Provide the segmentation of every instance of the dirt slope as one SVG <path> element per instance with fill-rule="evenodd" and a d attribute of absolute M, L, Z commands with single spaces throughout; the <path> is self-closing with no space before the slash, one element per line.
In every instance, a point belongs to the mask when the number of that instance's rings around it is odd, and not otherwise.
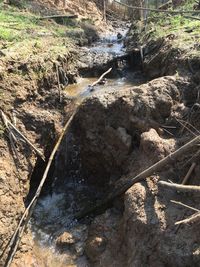
<path fill-rule="evenodd" d="M 166 76 L 152 81 L 139 87 L 135 87 L 118 92 L 114 91 L 106 94 L 96 94 L 86 100 L 81 106 L 73 123 L 73 132 L 80 149 L 80 159 L 84 178 L 90 186 L 96 185 L 99 190 L 103 187 L 105 191 L 112 192 L 113 184 L 121 177 L 127 179 L 134 176 L 144 169 L 168 155 L 186 142 L 192 138 L 191 132 L 183 129 L 176 119 L 182 120 L 191 113 L 188 104 L 187 92 L 193 86 L 197 88 L 198 84 L 193 83 L 188 77 L 180 78 L 173 76 Z M 147 178 L 146 182 L 136 184 L 129 189 L 123 197 L 114 202 L 114 207 L 103 214 L 96 217 L 89 228 L 89 233 L 86 245 L 85 251 L 90 260 L 92 266 L 132 266 L 136 267 L 143 266 L 199 266 L 200 262 L 199 243 L 199 234 L 198 223 L 189 226 L 185 225 L 177 229 L 175 222 L 190 215 L 191 211 L 171 203 L 170 200 L 180 201 L 199 208 L 199 197 L 192 194 L 184 194 L 158 187 L 158 180 L 169 180 L 180 184 L 191 164 L 190 160 L 192 155 L 196 155 L 198 149 L 194 147 L 191 151 L 172 162 L 157 173 Z M 189 183 L 199 185 L 198 177 L 200 172 L 199 165 L 192 174 Z M 198 121 L 200 116 L 198 111 L 194 115 Z M 193 119 L 188 117 L 190 124 Z M 195 124 L 198 130 L 200 125 Z M 198 160 L 199 156 L 194 160 Z"/>

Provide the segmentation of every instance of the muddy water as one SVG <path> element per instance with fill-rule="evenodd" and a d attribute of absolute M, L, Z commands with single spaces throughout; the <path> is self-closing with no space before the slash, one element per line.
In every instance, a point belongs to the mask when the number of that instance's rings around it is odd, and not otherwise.
<path fill-rule="evenodd" d="M 99 197 L 93 189 L 86 186 L 78 171 L 74 171 L 70 177 L 65 178 L 68 181 L 66 185 L 60 187 L 60 189 L 50 194 L 40 197 L 31 220 L 31 227 L 35 242 L 34 251 L 39 261 L 39 267 L 54 267 L 79 266 L 81 267 L 88 266 L 87 260 L 84 255 L 84 243 L 87 237 L 87 223 L 83 224 L 78 223 L 76 220 L 73 220 L 73 214 L 77 209 L 77 205 L 80 210 L 82 204 L 88 204 Z M 107 78 L 105 84 L 95 86 L 94 92 L 104 93 L 114 89 L 115 90 L 121 90 L 131 86 L 140 84 L 143 82 L 143 78 L 139 72 L 133 73 L 126 65 L 124 69 L 123 65 L 115 78 Z M 83 77 L 78 80 L 77 84 L 67 86 L 65 90 L 68 95 L 77 99 L 82 99 L 92 94 L 89 86 L 98 78 L 91 77 L 83 78 Z M 123 44 L 117 42 L 115 37 L 112 37 L 108 40 L 107 38 L 100 43 L 90 47 L 91 51 L 110 53 L 115 56 L 119 56 L 124 54 L 124 51 L 122 50 Z M 68 232 L 74 238 L 73 242 L 66 246 L 64 250 L 58 252 L 55 247 L 57 237 L 64 232 Z M 56 183 L 56 176 L 54 181 Z"/>
<path fill-rule="evenodd" d="M 91 77 L 83 78 L 79 78 L 76 84 L 74 84 L 67 86 L 65 90 L 66 90 L 67 94 L 72 97 L 84 98 L 90 95 L 94 92 L 104 93 L 109 91 L 112 90 L 122 90 L 134 85 L 138 85 L 142 83 L 143 79 L 140 72 L 135 72 L 134 74 L 131 70 L 127 70 L 125 71 L 124 72 L 123 77 L 112 78 L 106 78 L 106 81 L 104 85 L 99 85 L 95 86 L 95 89 L 92 93 L 90 90 L 89 84 L 90 85 L 97 80 L 97 78 Z"/>

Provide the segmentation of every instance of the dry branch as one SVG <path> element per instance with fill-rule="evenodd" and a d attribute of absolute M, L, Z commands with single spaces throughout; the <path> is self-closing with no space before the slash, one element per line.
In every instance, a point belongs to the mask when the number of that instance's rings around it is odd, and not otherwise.
<path fill-rule="evenodd" d="M 62 100 L 61 93 L 61 87 L 59 75 L 59 68 L 57 64 L 56 63 L 56 68 L 57 78 L 59 93 L 59 100 L 60 104 Z"/>
<path fill-rule="evenodd" d="M 2 119 L 6 127 L 9 131 L 10 132 L 11 132 L 11 128 L 32 148 L 35 152 L 37 154 L 45 161 L 43 154 L 25 137 L 13 124 L 9 121 L 3 111 L 1 109 L 1 113 Z"/>
<path fill-rule="evenodd" d="M 187 16 L 182 16 L 185 18 L 190 19 L 199 20 L 200 22 L 200 18 L 199 17 Z"/>
<path fill-rule="evenodd" d="M 196 163 L 194 162 L 193 162 L 187 173 L 182 182 L 182 183 L 184 186 L 187 182 L 191 174 L 195 168 L 196 167 Z"/>
<path fill-rule="evenodd" d="M 97 85 L 97 84 L 101 82 L 101 81 L 106 75 L 112 71 L 112 68 L 109 69 L 101 75 L 99 79 L 92 84 L 91 87 L 93 87 Z"/>
<path fill-rule="evenodd" d="M 189 11 L 185 10 L 163 10 L 161 9 L 147 8 L 135 6 L 131 6 L 123 3 L 116 0 L 113 1 L 120 5 L 124 6 L 130 9 L 136 10 L 140 10 L 147 11 L 156 12 L 160 13 L 160 12 L 172 14 L 184 14 L 191 13 L 200 14 L 200 10 L 187 10 Z"/>
<path fill-rule="evenodd" d="M 195 211 L 200 212 L 200 210 L 187 205 L 181 202 L 176 202 L 178 201 L 171 200 L 172 203 L 182 206 Z"/>
<path fill-rule="evenodd" d="M 132 178 L 126 179 L 121 178 L 115 185 L 111 192 L 107 194 L 104 199 L 92 207 L 86 208 L 85 210 L 78 212 L 75 216 L 76 219 L 80 219 L 98 210 L 105 209 L 105 206 L 107 206 L 112 203 L 113 200 L 127 191 L 130 187 L 136 183 L 146 179 L 146 178 L 163 168 L 172 161 L 176 160 L 177 158 L 185 153 L 200 141 L 200 135 L 199 135 L 184 145 L 174 152 L 170 154 L 150 167 L 145 170 L 136 176 Z"/>
<path fill-rule="evenodd" d="M 195 193 L 199 194 L 200 192 L 200 186 L 186 185 L 179 184 L 166 182 L 167 181 L 159 181 L 158 183 L 159 185 L 170 189 L 177 190 L 181 192 L 186 192 Z"/>
<path fill-rule="evenodd" d="M 194 223 L 200 221 L 200 212 L 198 212 L 194 214 L 187 218 L 183 220 L 179 221 L 176 222 L 175 225 L 186 224 Z"/>

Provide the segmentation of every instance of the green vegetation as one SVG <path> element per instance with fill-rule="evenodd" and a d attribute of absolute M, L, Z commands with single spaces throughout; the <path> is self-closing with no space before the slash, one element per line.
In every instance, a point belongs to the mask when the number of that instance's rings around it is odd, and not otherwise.
<path fill-rule="evenodd" d="M 169 14 L 163 13 L 151 13 L 149 16 L 147 25 L 145 31 L 142 32 L 141 43 L 144 43 L 147 38 L 149 39 L 151 38 L 155 39 L 172 35 L 174 36 L 173 41 L 173 47 L 180 49 L 186 52 L 187 56 L 192 55 L 200 55 L 200 48 L 198 44 L 200 40 L 200 21 L 198 20 L 192 19 L 180 14 L 180 15 Z M 184 10 L 193 10 L 194 2 L 195 1 L 189 0 L 185 2 L 185 4 L 175 9 Z M 189 14 L 187 15 L 197 17 L 197 14 L 193 15 Z"/>
<path fill-rule="evenodd" d="M 61 25 L 54 22 L 44 21 L 39 20 L 39 17 L 28 12 L 15 7 L 11 7 L 3 8 L 3 4 L 0 2 L 0 40 L 11 42 L 16 41 L 20 41 L 26 39 L 33 38 L 35 39 L 42 36 L 48 36 L 52 35 L 55 37 L 65 37 L 68 31 L 72 31 L 78 29 L 76 23 L 66 19 L 64 21 L 64 25 Z"/>

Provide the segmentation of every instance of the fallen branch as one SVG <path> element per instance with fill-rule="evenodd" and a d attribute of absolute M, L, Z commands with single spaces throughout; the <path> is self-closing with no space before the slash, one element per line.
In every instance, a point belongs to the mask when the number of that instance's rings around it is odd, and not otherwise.
<path fill-rule="evenodd" d="M 111 192 L 107 194 L 104 199 L 92 207 L 86 208 L 85 210 L 78 212 L 75 216 L 76 219 L 80 219 L 98 210 L 105 209 L 105 205 L 106 206 L 110 205 L 115 198 L 123 194 L 124 193 L 132 186 L 136 183 L 144 180 L 148 177 L 150 176 L 164 167 L 172 161 L 176 160 L 177 158 L 185 153 L 200 141 L 200 135 L 199 135 L 174 152 L 170 154 L 150 167 L 145 170 L 136 176 L 132 178 L 126 179 L 121 178 L 115 185 Z"/>
<path fill-rule="evenodd" d="M 196 167 L 196 163 L 194 162 L 193 162 L 187 173 L 182 182 L 182 185 L 185 185 L 187 182 L 191 174 L 195 168 Z"/>
<path fill-rule="evenodd" d="M 55 155 L 66 132 L 70 125 L 72 120 L 74 117 L 76 113 L 76 111 L 74 111 L 74 112 L 64 127 L 62 133 L 59 138 L 51 154 L 46 167 L 40 183 L 34 196 L 30 203 L 24 212 L 16 229 L 11 239 L 7 245 L 6 246 L 9 250 L 8 256 L 7 258 L 5 267 L 9 267 L 14 257 L 20 242 L 21 238 L 22 237 L 30 218 L 33 212 L 35 206 L 40 195 L 42 189 L 47 177 L 50 167 Z M 6 248 L 3 253 L 2 252 L 1 256 L 2 258 L 6 251 Z"/>
<path fill-rule="evenodd" d="M 185 224 L 189 224 L 194 223 L 200 221 L 200 212 L 198 212 L 194 214 L 187 218 L 183 220 L 179 221 L 176 222 L 175 225 Z"/>
<path fill-rule="evenodd" d="M 185 18 L 189 19 L 200 20 L 200 18 L 191 16 L 182 16 Z"/>
<path fill-rule="evenodd" d="M 185 10 L 164 10 L 160 9 L 148 8 L 135 6 L 131 6 L 123 3 L 116 0 L 113 1 L 120 5 L 124 6 L 130 9 L 136 10 L 140 10 L 147 11 L 156 12 L 160 13 L 160 12 L 172 14 L 184 14 L 191 13 L 200 14 L 200 11 L 198 10 L 187 10 L 189 11 Z"/>
<path fill-rule="evenodd" d="M 3 111 L 1 109 L 1 113 L 2 119 L 6 127 L 9 131 L 9 132 L 11 131 L 10 127 L 26 142 L 35 152 L 37 154 L 45 161 L 43 154 L 25 137 L 13 124 L 9 121 Z"/>
<path fill-rule="evenodd" d="M 59 93 L 59 102 L 61 103 L 62 100 L 61 95 L 61 88 L 59 74 L 59 68 L 57 64 L 56 63 L 56 68 L 57 78 Z"/>
<path fill-rule="evenodd" d="M 177 190 L 181 192 L 199 193 L 198 194 L 200 193 L 200 186 L 186 185 L 179 184 L 166 182 L 167 181 L 159 181 L 158 184 L 159 185 L 170 189 Z"/>
<path fill-rule="evenodd" d="M 112 71 L 112 68 L 111 68 L 108 70 L 100 76 L 101 77 L 90 86 L 93 87 L 97 85 L 97 84 L 101 82 L 101 81 L 106 75 Z"/>
<path fill-rule="evenodd" d="M 187 205 L 181 202 L 176 202 L 178 201 L 171 200 L 172 203 L 182 206 L 195 211 L 200 212 L 200 210 Z"/>
<path fill-rule="evenodd" d="M 39 18 L 40 20 L 49 19 L 65 18 L 74 19 L 74 18 L 78 18 L 78 16 L 74 14 L 69 14 L 71 15 L 58 15 L 46 16 Z"/>

